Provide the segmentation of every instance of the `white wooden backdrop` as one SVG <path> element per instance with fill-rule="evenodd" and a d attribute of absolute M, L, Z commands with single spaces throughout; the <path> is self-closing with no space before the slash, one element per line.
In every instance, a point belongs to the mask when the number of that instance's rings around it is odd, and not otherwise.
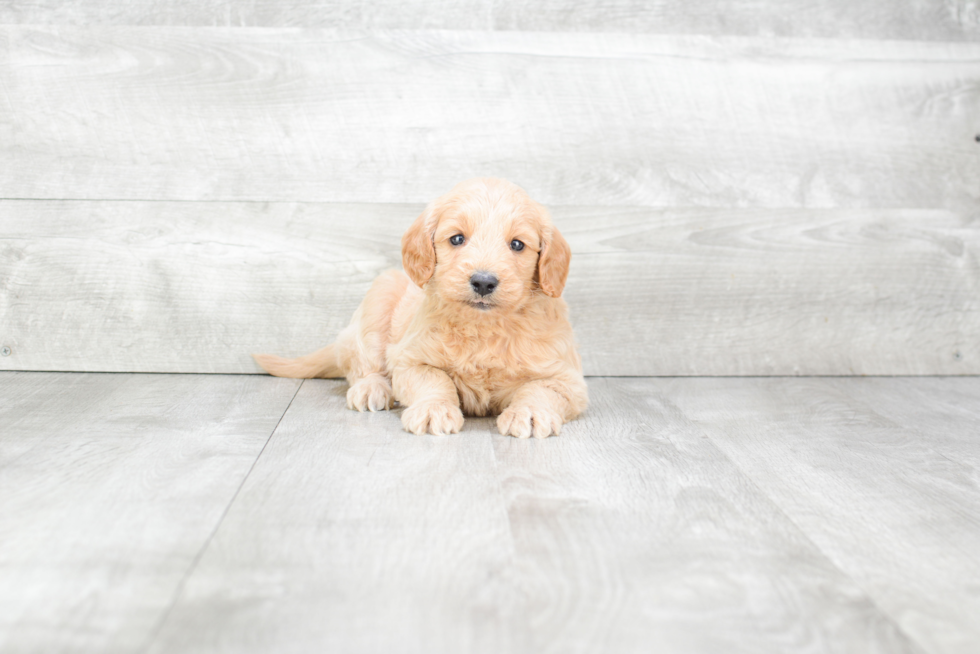
<path fill-rule="evenodd" d="M 236 9 L 215 2 L 19 2 L 0 5 L 0 370 L 255 372 L 249 351 L 297 354 L 327 343 L 346 322 L 374 274 L 398 264 L 399 235 L 427 201 L 470 175 L 497 175 L 513 180 L 550 207 L 575 251 L 567 293 L 587 373 L 605 375 L 980 374 L 980 8 L 971 0 L 909 3 L 845 2 L 801 3 L 795 15 L 778 2 L 738 2 L 709 12 L 673 2 L 622 2 L 586 5 L 503 3 L 437 6 L 251 2 Z"/>
<path fill-rule="evenodd" d="M 285 26 L 318 27 L 428 29 L 684 33 L 733 35 L 938 40 L 943 41 L 980 41 L 980 5 L 974 0 L 778 0 L 733 0 L 706 2 L 685 2 L 681 0 L 453 0 L 251 0 L 239 2 L 221 0 L 5 0 L 0 3 L 0 24 L 108 25 L 164 25 L 281 27 Z"/>

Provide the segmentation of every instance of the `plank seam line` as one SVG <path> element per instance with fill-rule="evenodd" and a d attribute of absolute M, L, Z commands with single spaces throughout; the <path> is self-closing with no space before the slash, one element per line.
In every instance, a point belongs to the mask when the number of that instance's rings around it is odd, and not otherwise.
<path fill-rule="evenodd" d="M 916 379 L 920 378 L 939 379 L 961 379 L 980 378 L 980 373 L 968 372 L 966 373 L 909 373 L 893 374 L 889 373 L 813 374 L 711 374 L 584 374 L 585 379 L 696 379 L 702 378 L 719 379 L 851 379 L 857 378 L 878 379 Z M 0 374 L 18 373 L 30 375 L 58 374 L 127 375 L 146 375 L 251 376 L 264 376 L 266 372 L 213 372 L 159 371 L 93 370 L 35 369 L 0 368 Z M 344 380 L 342 376 L 330 379 Z"/>
<path fill-rule="evenodd" d="M 815 550 L 836 570 L 853 584 L 875 608 L 881 617 L 887 620 L 902 635 L 923 652 L 929 651 L 926 647 L 904 629 L 892 614 L 881 606 L 873 594 L 851 574 L 840 566 L 797 522 L 777 500 L 763 489 L 751 475 L 724 449 L 716 441 L 708 430 L 703 428 L 699 423 L 687 417 L 679 407 L 669 400 L 664 400 L 681 415 L 702 434 L 721 455 L 725 457 L 744 479 L 782 515 Z"/>
<path fill-rule="evenodd" d="M 384 207 L 391 208 L 412 207 L 411 211 L 418 212 L 429 203 L 424 199 L 413 199 L 379 201 L 365 200 L 301 199 L 285 199 L 276 196 L 200 198 L 151 196 L 129 197 L 116 196 L 94 197 L 0 196 L 0 202 L 20 203 L 135 204 L 197 204 L 266 205 L 270 204 Z M 611 211 L 663 212 L 685 214 L 715 213 L 737 211 L 752 215 L 764 212 L 835 213 L 850 212 L 935 213 L 959 215 L 961 211 L 944 206 L 840 206 L 812 207 L 786 204 L 751 207 L 704 206 L 672 203 L 602 202 L 557 202 L 544 203 L 548 209 L 587 209 Z"/>
<path fill-rule="evenodd" d="M 241 491 L 288 411 L 305 382 L 305 378 L 300 383 L 273 429 L 270 433 L 253 462 L 221 514 L 214 527 L 197 553 L 175 589 L 172 600 L 155 626 L 150 633 L 145 644 L 139 651 L 147 652 L 156 640 L 169 618 L 183 592 L 187 582 L 196 569 Z"/>
<path fill-rule="evenodd" d="M 499 433 L 496 427 L 496 420 L 491 418 L 491 425 L 487 436 L 490 450 L 490 456 L 493 468 L 495 489 L 500 499 L 500 508 L 503 512 L 507 528 L 507 537 L 510 548 L 508 560 L 508 571 L 512 572 L 516 571 L 519 560 L 517 542 L 514 535 L 513 512 L 504 487 L 506 471 L 497 453 L 494 443 L 495 436 Z"/>

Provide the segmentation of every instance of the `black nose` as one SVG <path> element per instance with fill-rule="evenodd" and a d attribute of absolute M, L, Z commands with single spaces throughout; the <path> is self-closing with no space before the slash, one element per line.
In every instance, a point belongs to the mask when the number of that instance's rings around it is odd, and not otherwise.
<path fill-rule="evenodd" d="M 470 283 L 475 292 L 482 296 L 488 295 L 494 291 L 499 282 L 498 278 L 493 274 L 485 272 L 475 272 L 470 279 Z"/>

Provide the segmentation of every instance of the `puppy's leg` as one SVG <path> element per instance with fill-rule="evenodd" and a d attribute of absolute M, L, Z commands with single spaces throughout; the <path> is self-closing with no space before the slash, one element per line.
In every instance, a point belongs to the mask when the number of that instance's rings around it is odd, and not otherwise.
<path fill-rule="evenodd" d="M 564 422 L 571 420 L 584 410 L 587 403 L 587 390 L 583 379 L 579 376 L 565 380 L 555 379 L 536 380 L 524 384 L 515 390 L 497 420 L 498 431 L 502 434 L 522 438 L 545 438 L 553 434 L 558 435 Z"/>
<path fill-rule="evenodd" d="M 389 342 L 393 315 L 396 307 L 405 294 L 409 279 L 401 271 L 387 271 L 375 280 L 355 314 L 350 325 L 337 341 L 345 353 L 346 363 L 346 376 L 350 385 L 347 395 L 348 408 L 360 411 L 368 410 L 372 411 L 385 410 L 392 406 L 394 397 L 385 352 Z"/>
<path fill-rule="evenodd" d="M 402 423 L 405 430 L 420 435 L 429 432 L 435 435 L 442 435 L 459 432 L 464 422 L 462 413 L 459 406 L 459 397 L 453 381 L 444 371 L 424 364 L 394 370 L 392 379 L 396 395 L 407 407 L 402 414 Z"/>
<path fill-rule="evenodd" d="M 385 354 L 389 339 L 393 312 L 405 293 L 409 279 L 399 271 L 387 271 L 376 279 L 348 325 L 339 335 L 336 342 L 312 354 L 294 359 L 289 359 L 263 354 L 252 356 L 266 371 L 277 376 L 302 378 L 346 376 L 350 386 L 347 395 L 347 404 L 350 409 L 376 411 L 390 408 L 393 396 Z"/>
<path fill-rule="evenodd" d="M 389 409 L 393 403 L 393 396 L 392 389 L 387 377 L 380 373 L 373 373 L 351 382 L 346 396 L 348 409 L 360 411 L 381 411 Z"/>

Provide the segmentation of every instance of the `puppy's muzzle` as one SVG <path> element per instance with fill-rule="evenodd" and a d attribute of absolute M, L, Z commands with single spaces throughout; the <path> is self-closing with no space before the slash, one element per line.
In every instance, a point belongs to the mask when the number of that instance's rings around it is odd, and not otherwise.
<path fill-rule="evenodd" d="M 470 278 L 470 285 L 477 294 L 484 297 L 492 293 L 499 283 L 498 278 L 490 272 L 478 271 L 473 274 Z"/>

